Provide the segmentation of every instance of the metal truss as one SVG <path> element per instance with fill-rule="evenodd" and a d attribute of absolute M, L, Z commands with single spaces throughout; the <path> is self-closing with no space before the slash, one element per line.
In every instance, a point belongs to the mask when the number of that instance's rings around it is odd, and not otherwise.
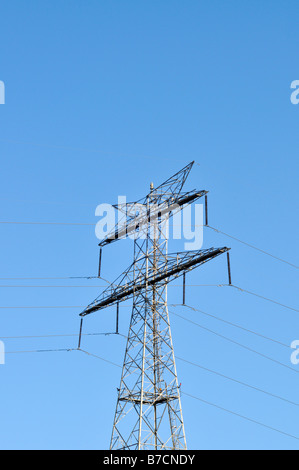
<path fill-rule="evenodd" d="M 100 244 L 101 248 L 131 233 L 134 234 L 134 259 L 132 264 L 93 302 L 81 313 L 81 317 L 131 298 L 133 299 L 133 306 L 123 365 L 111 440 L 110 449 L 129 450 L 178 450 L 187 448 L 180 396 L 167 303 L 167 286 L 171 281 L 229 250 L 227 247 L 168 254 L 167 222 L 169 217 L 186 205 L 207 194 L 206 191 L 182 193 L 182 189 L 194 163 L 191 163 L 155 189 L 152 185 L 151 191 L 144 199 L 137 201 L 142 207 L 142 211 L 136 211 L 136 202 L 117 207 L 124 217 L 115 229 Z"/>
<path fill-rule="evenodd" d="M 153 265 L 153 261 L 151 255 L 144 256 L 138 260 L 138 265 L 143 263 L 144 267 L 148 258 L 149 266 L 148 273 L 143 269 L 139 269 L 137 277 L 133 276 L 136 270 L 137 263 L 135 262 L 121 275 L 112 284 L 107 287 L 99 297 L 93 302 L 80 314 L 82 317 L 90 314 L 94 312 L 128 299 L 136 295 L 147 287 L 155 286 L 157 287 L 162 286 L 181 276 L 185 273 L 228 251 L 227 247 L 212 249 L 193 251 L 175 253 L 167 255 L 167 261 L 161 256 L 156 261 L 156 266 Z"/>

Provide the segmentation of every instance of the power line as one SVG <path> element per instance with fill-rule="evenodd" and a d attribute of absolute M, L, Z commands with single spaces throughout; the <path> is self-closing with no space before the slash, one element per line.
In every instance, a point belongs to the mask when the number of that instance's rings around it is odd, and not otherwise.
<path fill-rule="evenodd" d="M 299 269 L 299 266 L 295 265 L 295 264 L 288 261 L 283 258 L 279 257 L 268 252 L 236 237 L 209 225 L 204 225 L 192 224 L 192 227 L 198 228 L 201 227 L 206 227 L 212 230 L 217 233 L 221 234 L 246 246 L 263 254 L 288 265 L 296 269 Z M 96 223 L 69 222 L 47 222 L 13 221 L 0 221 L 0 224 L 13 225 L 39 225 L 74 226 L 95 226 Z"/>
<path fill-rule="evenodd" d="M 77 333 L 73 334 L 38 335 L 18 336 L 12 336 L 0 337 L 1 340 L 16 339 L 28 339 L 43 338 L 66 337 L 76 337 L 79 335 Z M 290 347 L 285 344 L 268 337 L 266 337 L 250 330 L 241 327 L 230 322 L 226 322 L 226 321 L 202 311 L 186 305 L 184 306 L 193 310 L 198 311 L 212 317 L 236 327 L 262 337 L 263 338 L 274 342 L 282 345 L 288 348 Z M 115 332 L 96 332 L 94 333 L 85 333 L 80 336 L 103 336 L 118 335 L 126 338 L 126 336 Z M 173 312 L 169 312 L 199 327 L 204 328 L 199 324 L 187 318 L 177 314 Z M 171 304 L 170 306 L 175 307 L 179 307 L 183 305 L 178 304 Z M 218 334 L 211 330 L 207 330 L 216 334 Z"/>
<path fill-rule="evenodd" d="M 180 392 L 183 394 L 197 400 L 238 417 L 253 423 L 289 437 L 299 440 L 299 438 L 290 434 L 247 417 L 227 409 L 220 406 L 197 397 L 186 392 Z M 93 357 L 116 367 L 121 368 L 119 364 L 113 362 L 102 357 L 81 349 L 68 349 L 64 348 L 64 349 L 33 350 L 21 351 L 14 351 L 6 352 L 6 354 L 13 354 L 36 353 L 63 352 L 79 351 L 91 357 Z M 233 381 L 241 384 L 247 387 L 252 388 L 266 394 L 298 406 L 297 404 L 278 396 L 272 394 L 265 391 L 241 382 L 218 373 L 209 369 L 203 367 L 181 358 L 177 357 L 177 359 L 184 361 L 208 371 Z"/>
<path fill-rule="evenodd" d="M 199 398 L 185 392 L 181 392 L 181 393 L 194 399 L 196 399 L 202 402 L 211 406 L 213 406 L 223 411 L 225 411 L 238 417 L 244 419 L 253 423 L 271 430 L 289 437 L 299 440 L 299 438 L 290 434 L 284 432 L 273 427 L 266 425 L 265 424 L 252 419 L 219 406 L 215 404 L 211 403 Z M 114 363 L 94 354 L 89 353 L 86 351 L 82 351 L 82 352 L 100 360 L 107 362 L 119 368 L 121 368 L 122 367 L 118 364 Z M 257 389 L 262 392 L 268 394 L 267 392 L 261 390 L 261 389 Z M 281 400 L 281 397 L 275 396 L 276 398 L 280 398 Z M 290 402 L 290 403 L 294 404 L 298 406 L 297 404 Z M 282 399 L 282 400 L 287 401 L 289 400 L 286 400 Z"/>
<path fill-rule="evenodd" d="M 194 399 L 196 399 L 204 403 L 217 408 L 221 410 L 234 415 L 238 417 L 253 423 L 271 430 L 289 437 L 299 440 L 299 438 L 283 431 L 279 430 L 275 428 L 247 417 L 224 408 L 217 405 L 194 396 L 185 392 L 181 392 L 181 393 Z M 108 362 L 121 369 L 120 365 L 107 360 L 99 356 L 92 354 L 89 353 L 85 351 L 81 351 L 91 356 L 106 362 Z M 281 398 L 281 397 L 276 396 L 274 397 L 279 398 L 285 401 L 289 401 Z M 268 393 L 259 389 L 256 390 L 261 391 L 264 393 L 268 394 Z M 289 403 L 291 403 L 297 406 L 299 406 L 298 405 L 292 402 Z M 274 396 L 275 395 L 269 394 L 270 395 Z"/>
<path fill-rule="evenodd" d="M 0 288 L 99 288 L 108 287 L 105 285 L 90 286 L 78 285 L 1 285 L 0 283 Z M 218 284 L 186 284 L 186 287 L 220 287 L 220 285 Z M 179 284 L 170 284 L 171 287 L 181 287 L 181 285 Z M 115 288 L 119 286 L 114 284 Z"/>
<path fill-rule="evenodd" d="M 290 310 L 297 312 L 299 312 L 299 310 L 281 303 L 277 301 L 263 296 L 254 292 L 246 290 L 245 289 L 235 285 L 230 285 L 230 287 L 232 287 L 240 291 L 257 297 L 267 301 L 278 305 Z"/>
<path fill-rule="evenodd" d="M 261 295 L 232 284 L 185 284 L 186 287 L 232 287 L 240 291 L 256 297 L 261 299 L 275 304 L 287 309 L 297 312 L 299 312 L 299 310 L 295 308 L 282 303 L 270 298 Z M 0 285 L 0 288 L 98 288 L 107 287 L 102 285 L 94 286 L 53 286 L 49 285 L 43 286 L 36 286 L 16 285 L 18 286 L 10 285 Z M 75 279 L 101 279 L 96 276 L 89 276 L 87 277 L 74 277 L 52 278 L 0 278 L 0 280 L 38 280 L 38 279 L 42 280 Z M 6 308 L 81 308 L 85 306 L 68 307 L 68 306 L 62 307 L 56 306 L 50 307 L 46 306 L 38 307 L 0 307 L 1 309 Z M 168 285 L 175 287 L 179 287 L 181 285 L 171 284 Z M 114 287 L 119 287 L 118 285 L 114 285 Z M 107 283 L 109 282 L 104 279 Z"/>
<path fill-rule="evenodd" d="M 3 280 L 62 280 L 81 279 L 88 279 L 86 280 L 95 279 L 103 279 L 97 276 L 68 276 L 66 277 L 13 277 L 3 278 L 5 277 L 0 278 L 1 282 Z"/>
<path fill-rule="evenodd" d="M 290 370 L 296 373 L 299 373 L 297 370 L 277 360 L 255 350 L 245 345 L 225 336 L 199 324 L 183 316 L 173 312 L 170 312 L 171 314 L 176 316 L 188 322 L 197 326 L 202 329 L 211 333 L 223 339 L 241 347 L 266 359 L 281 366 Z"/>
<path fill-rule="evenodd" d="M 17 339 L 33 339 L 50 338 L 71 337 L 78 337 L 78 333 L 73 333 L 75 334 L 62 334 L 44 335 L 40 335 L 10 336 L 0 336 L 1 341 L 2 340 Z M 115 332 L 99 333 L 95 332 L 97 333 L 81 333 L 81 336 L 107 336 L 114 335 L 118 334 Z"/>
<path fill-rule="evenodd" d="M 260 392 L 289 403 L 296 406 L 299 406 L 298 404 L 291 401 L 280 396 L 271 393 L 256 387 L 252 386 L 241 381 L 230 377 L 200 365 L 200 364 L 192 362 L 176 355 L 176 359 L 177 359 L 190 365 L 197 367 L 221 377 L 242 385 L 249 388 Z M 119 365 L 97 355 L 90 353 L 85 350 L 74 348 L 70 349 L 65 348 L 61 349 L 34 350 L 24 351 L 25 350 L 17 351 L 10 351 L 6 353 L 8 354 L 29 353 L 67 351 L 79 350 L 84 353 L 94 357 L 110 363 L 118 367 L 120 367 Z M 0 339 L 29 339 L 44 338 L 67 337 L 77 337 L 79 334 L 64 334 L 62 335 L 48 335 L 26 336 L 22 336 L 0 337 Z M 80 336 L 101 336 L 118 335 L 122 337 L 127 338 L 125 335 L 120 335 L 116 333 L 85 333 Z"/>
<path fill-rule="evenodd" d="M 64 277 L 20 277 L 0 278 L 0 281 L 7 280 L 67 280 L 84 279 L 89 280 L 94 279 L 101 280 L 105 281 L 110 286 L 110 282 L 106 279 L 100 276 L 66 276 Z M 50 285 L 44 286 L 30 286 L 24 285 L 20 286 L 8 285 L 6 286 L 0 285 L 0 287 L 62 287 L 60 286 L 54 286 Z M 64 287 L 90 287 L 88 286 L 61 286 Z M 97 286 L 89 286 L 92 287 L 107 287 L 105 286 L 99 285 Z"/>
<path fill-rule="evenodd" d="M 222 231 L 209 225 L 207 225 L 207 227 L 216 232 L 226 236 L 236 241 L 253 249 L 273 258 L 279 261 L 289 265 L 299 270 L 299 266 L 296 265 L 282 258 L 276 256 L 249 243 L 241 240 L 242 239 L 237 238 Z"/>
<path fill-rule="evenodd" d="M 173 312 L 169 312 L 172 314 L 207 331 L 216 335 L 224 339 L 263 357 L 282 366 L 297 372 L 296 370 L 274 359 L 248 347 L 231 339 L 201 325 L 187 318 Z M 38 338 L 42 338 L 65 337 L 77 337 L 79 334 L 65 334 L 63 335 L 43 335 L 19 336 L 1 337 L 1 339 L 15 339 Z M 105 336 L 119 334 L 117 333 L 86 333 L 81 336 L 98 336 L 102 335 Z M 183 359 L 183 358 L 178 357 L 178 359 L 189 363 L 210 371 L 218 375 L 223 375 L 216 372 L 205 368 L 197 364 L 192 363 Z M 246 384 L 239 382 L 243 385 L 260 391 L 264 393 L 269 393 Z M 226 376 L 222 376 L 228 379 L 237 382 L 239 381 Z M 171 306 L 180 306 L 175 304 Z M 123 334 L 119 336 L 125 337 Z M 34 352 L 32 351 L 26 351 L 29 352 Z M 284 399 L 283 399 L 285 401 L 289 401 Z"/>
<path fill-rule="evenodd" d="M 106 287 L 106 284 L 105 286 L 101 285 L 95 286 L 73 285 L 0 285 L 0 288 L 98 288 L 96 289 Z"/>
<path fill-rule="evenodd" d="M 299 404 L 275 394 L 266 391 L 260 388 L 250 385 L 239 380 L 235 379 L 211 369 L 205 367 L 197 363 L 192 362 L 188 360 L 178 356 L 176 356 L 176 359 L 188 364 L 194 366 L 203 370 L 241 385 L 253 390 L 257 391 L 295 406 L 299 406 Z M 85 353 L 85 354 L 98 359 L 115 366 L 119 368 L 122 367 L 118 364 L 100 356 L 89 352 L 80 348 L 64 348 L 60 349 L 45 349 L 31 350 L 9 351 L 5 354 L 15 354 L 36 353 L 59 352 L 64 352 L 79 351 Z M 63 336 L 79 336 L 77 335 L 52 335 L 48 337 Z M 28 338 L 38 338 L 41 336 L 32 336 Z M 93 335 L 99 335 L 99 333 L 94 333 Z M 86 337 L 91 334 L 85 334 Z M 121 335 L 119 336 L 125 337 L 125 335 Z"/>
<path fill-rule="evenodd" d="M 82 349 L 78 349 L 78 351 L 82 352 L 89 356 L 96 358 L 113 365 L 119 368 L 123 368 L 120 365 L 113 362 L 97 355 L 90 353 Z"/>
<path fill-rule="evenodd" d="M 260 392 L 269 396 L 280 400 L 295 406 L 299 406 L 299 404 L 287 399 L 275 394 L 266 391 L 260 388 L 250 385 L 239 380 L 235 379 L 213 370 L 200 365 L 200 364 L 192 362 L 183 358 L 176 356 L 176 360 L 177 359 L 188 364 L 196 367 L 228 380 L 246 387 L 253 390 Z"/>
<path fill-rule="evenodd" d="M 299 440 L 299 438 L 293 435 L 280 430 L 260 422 L 252 419 L 240 414 L 215 404 L 202 399 L 198 397 L 185 392 L 180 392 L 183 394 L 199 401 L 203 403 L 216 408 L 222 411 L 224 411 L 238 417 L 250 422 L 268 429 L 294 439 Z"/>
<path fill-rule="evenodd" d="M 0 224 L 7 225 L 48 225 L 75 226 L 94 226 L 97 224 L 93 223 L 81 223 L 69 222 L 71 223 L 65 222 L 31 222 L 25 221 L 27 222 L 11 221 L 0 221 Z"/>
<path fill-rule="evenodd" d="M 16 354 L 33 353 L 39 353 L 58 352 L 70 352 L 76 350 L 76 349 L 69 348 L 69 349 L 64 348 L 62 349 L 57 349 L 39 350 L 31 350 L 13 351 L 6 351 L 5 354 Z"/>
<path fill-rule="evenodd" d="M 251 291 L 246 290 L 238 286 L 227 284 L 220 284 L 216 285 L 212 285 L 215 287 L 232 287 L 240 291 L 257 297 L 285 308 L 296 312 L 299 312 L 299 310 L 277 301 L 260 295 Z M 0 309 L 61 309 L 78 308 L 82 308 L 86 307 L 82 305 L 76 306 L 0 306 Z M 204 285 L 197 285 L 200 286 L 206 286 Z M 116 284 L 114 287 L 118 287 Z"/>
<path fill-rule="evenodd" d="M 177 359 L 188 364 L 209 372 L 220 377 L 224 378 L 233 382 L 241 385 L 269 396 L 273 398 L 278 399 L 287 403 L 295 406 L 299 406 L 299 404 L 287 399 L 275 394 L 266 391 L 262 389 L 248 384 L 220 373 L 213 370 L 205 367 L 198 364 L 185 359 L 176 355 L 176 359 Z M 99 359 L 106 362 L 109 362 L 114 365 L 121 368 L 122 367 L 118 364 L 108 361 L 104 358 L 88 352 L 84 350 L 80 350 L 91 356 Z"/>
<path fill-rule="evenodd" d="M 171 304 L 168 306 L 179 307 L 185 307 L 191 309 L 192 311 L 202 313 L 202 314 L 217 320 L 234 327 L 239 329 L 257 336 L 263 339 L 265 339 L 277 344 L 278 344 L 289 349 L 290 346 L 282 342 L 269 337 L 256 332 L 252 330 L 241 326 L 231 322 L 212 314 L 206 312 L 200 309 L 197 309 L 191 306 L 184 304 Z"/>
<path fill-rule="evenodd" d="M 36 204 L 45 205 L 57 205 L 59 206 L 64 205 L 69 207 L 70 205 L 81 206 L 86 208 L 87 207 L 94 207 L 94 202 L 84 203 L 76 201 L 45 201 L 38 199 L 31 200 L 25 199 L 16 199 L 9 197 L 1 197 L 0 200 L 3 201 L 8 201 L 14 203 Z"/>
<path fill-rule="evenodd" d="M 68 309 L 83 308 L 82 304 L 81 306 L 5 306 L 0 306 L 0 309 Z"/>
<path fill-rule="evenodd" d="M 224 323 L 239 329 L 246 332 L 250 333 L 263 339 L 265 339 L 282 346 L 288 349 L 291 347 L 290 346 L 282 342 L 259 333 L 223 319 L 217 316 L 212 314 L 185 304 L 169 304 L 170 307 L 184 307 L 189 309 L 195 312 L 198 312 Z M 49 335 L 44 335 L 22 336 L 14 336 L 0 337 L 0 339 L 14 339 L 37 338 L 60 337 L 66 337 L 79 336 L 76 332 L 75 334 Z M 115 332 L 107 333 L 87 333 L 81 335 L 83 336 L 89 336 L 112 335 L 116 334 Z M 190 321 L 188 318 L 182 317 Z"/>
<path fill-rule="evenodd" d="M 282 397 L 266 391 L 254 386 L 252 386 L 241 381 L 230 377 L 215 371 L 207 368 L 198 364 L 185 359 L 181 357 L 176 356 L 177 359 L 184 362 L 197 367 L 221 377 L 231 381 L 242 385 L 248 388 L 255 390 L 293 405 L 298 406 L 298 404 Z M 66 337 L 77 337 L 79 334 L 63 334 L 59 335 L 42 335 L 20 336 L 0 337 L 0 339 L 30 339 L 43 338 Z M 113 332 L 109 333 L 89 333 L 81 334 L 81 336 L 103 336 L 118 335 L 122 337 L 128 338 L 124 335 Z M 70 349 L 58 349 L 54 350 L 41 350 L 19 351 L 7 352 L 10 354 L 14 353 L 15 354 L 19 353 L 40 352 L 63 351 L 70 351 Z M 106 362 L 111 362 L 99 356 L 90 353 L 84 350 L 81 351 L 85 353 L 102 360 Z M 114 365 L 120 367 L 118 364 L 112 363 Z"/>

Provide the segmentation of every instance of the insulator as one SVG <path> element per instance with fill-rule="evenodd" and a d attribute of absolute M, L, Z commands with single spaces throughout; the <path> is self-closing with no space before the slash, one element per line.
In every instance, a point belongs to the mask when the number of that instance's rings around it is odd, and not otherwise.
<path fill-rule="evenodd" d="M 78 349 L 80 349 L 81 345 L 82 330 L 83 324 L 83 318 L 81 318 L 80 326 L 79 337 L 78 345 Z"/>
<path fill-rule="evenodd" d="M 232 285 L 231 272 L 230 259 L 230 255 L 228 251 L 227 253 L 227 259 L 228 273 L 229 281 L 229 285 Z"/>
<path fill-rule="evenodd" d="M 98 277 L 101 277 L 101 270 L 102 254 L 102 248 L 100 248 L 99 259 L 98 275 Z"/>
<path fill-rule="evenodd" d="M 117 304 L 116 319 L 116 334 L 120 333 L 119 332 L 119 301 Z"/>
<path fill-rule="evenodd" d="M 183 278 L 183 305 L 185 305 L 186 295 L 186 274 L 184 271 Z"/>
<path fill-rule="evenodd" d="M 205 225 L 208 226 L 208 197 L 209 196 L 205 195 Z"/>

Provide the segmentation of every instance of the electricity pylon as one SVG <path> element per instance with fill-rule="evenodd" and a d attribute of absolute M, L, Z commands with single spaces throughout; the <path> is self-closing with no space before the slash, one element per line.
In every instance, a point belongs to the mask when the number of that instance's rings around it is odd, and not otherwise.
<path fill-rule="evenodd" d="M 150 193 L 142 200 L 135 203 L 116 206 L 125 217 L 100 244 L 100 248 L 128 235 L 134 238 L 134 260 L 127 270 L 81 313 L 82 317 L 116 303 L 118 319 L 119 303 L 133 297 L 133 306 L 118 396 L 110 449 L 133 450 L 187 449 L 180 395 L 167 303 L 167 284 L 177 278 L 184 275 L 189 271 L 223 253 L 229 251 L 227 247 L 205 250 L 190 251 L 168 254 L 168 223 L 169 217 L 194 201 L 206 195 L 206 191 L 182 193 L 182 189 L 192 167 L 192 162 L 157 188 L 151 185 Z"/>

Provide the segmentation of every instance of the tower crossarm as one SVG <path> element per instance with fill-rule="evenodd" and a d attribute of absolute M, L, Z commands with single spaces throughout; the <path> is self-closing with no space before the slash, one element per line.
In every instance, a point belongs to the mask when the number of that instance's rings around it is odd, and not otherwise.
<path fill-rule="evenodd" d="M 146 203 L 141 203 L 137 201 L 136 203 L 131 203 L 119 206 L 113 206 L 125 215 L 122 222 L 117 225 L 98 246 L 102 247 L 111 244 L 117 240 L 122 239 L 137 231 L 138 231 L 139 236 L 142 231 L 147 230 L 149 222 L 154 222 L 159 219 L 160 223 L 172 216 L 188 205 L 208 194 L 208 191 L 203 190 L 199 191 L 194 190 L 177 197 L 169 196 L 169 198 L 159 204 L 152 204 L 149 209 L 146 207 Z"/>
<path fill-rule="evenodd" d="M 148 269 L 148 275 L 145 274 L 145 270 L 141 270 L 138 275 L 134 277 L 134 263 L 117 279 L 122 279 L 121 285 L 117 280 L 110 286 L 92 303 L 79 315 L 83 317 L 94 312 L 105 308 L 126 300 L 130 298 L 151 286 L 170 283 L 173 280 L 181 276 L 184 272 L 188 272 L 212 259 L 230 250 L 226 247 L 221 248 L 212 248 L 205 250 L 201 250 L 181 252 L 173 254 L 169 254 L 166 262 L 162 262 L 155 270 Z M 151 261 L 149 255 L 148 260 Z"/>

